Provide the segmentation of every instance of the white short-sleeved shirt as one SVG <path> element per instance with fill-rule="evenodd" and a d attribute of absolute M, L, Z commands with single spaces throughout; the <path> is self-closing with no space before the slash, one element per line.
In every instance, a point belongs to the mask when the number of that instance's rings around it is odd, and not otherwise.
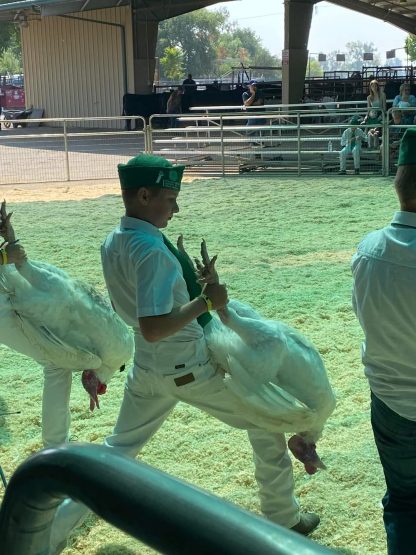
<path fill-rule="evenodd" d="M 134 328 L 135 336 L 135 365 L 163 374 L 173 374 L 199 363 L 205 363 L 209 357 L 202 329 L 196 319 L 171 336 L 154 343 L 147 342 L 141 334 L 138 317 L 158 316 L 170 313 L 172 309 L 188 303 L 190 299 L 180 264 L 176 258 L 164 244 L 162 234 L 159 229 L 147 222 L 131 217 L 122 217 L 120 226 L 111 232 L 103 244 L 101 250 L 104 276 L 110 297 L 117 312 L 127 324 Z"/>
<path fill-rule="evenodd" d="M 360 244 L 352 261 L 352 269 L 354 281 L 353 292 L 353 306 L 364 332 L 365 338 L 362 347 L 362 359 L 371 390 L 390 408 L 404 418 L 416 421 L 416 213 L 400 211 L 396 212 L 390 225 L 380 230 L 370 233 Z"/>

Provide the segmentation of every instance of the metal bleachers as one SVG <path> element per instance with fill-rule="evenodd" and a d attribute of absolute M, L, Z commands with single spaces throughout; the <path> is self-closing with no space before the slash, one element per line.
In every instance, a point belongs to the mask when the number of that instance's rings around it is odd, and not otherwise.
<path fill-rule="evenodd" d="M 338 171 L 341 134 L 348 127 L 351 116 L 355 114 L 365 117 L 366 107 L 356 106 L 326 110 L 314 110 L 298 107 L 294 110 L 265 107 L 263 111 L 245 113 L 235 107 L 224 113 L 211 113 L 205 108 L 205 113 L 196 113 L 176 116 L 176 127 L 165 127 L 166 122 L 172 123 L 172 116 L 166 121 L 166 116 L 158 115 L 150 117 L 151 139 L 153 153 L 187 165 L 189 171 L 209 175 L 246 173 L 255 171 L 260 172 L 307 174 L 324 174 Z M 361 152 L 361 173 L 369 175 L 379 175 L 383 173 L 383 149 L 368 149 L 365 144 Z M 351 156 L 347 166 L 347 174 L 352 167 Z"/>

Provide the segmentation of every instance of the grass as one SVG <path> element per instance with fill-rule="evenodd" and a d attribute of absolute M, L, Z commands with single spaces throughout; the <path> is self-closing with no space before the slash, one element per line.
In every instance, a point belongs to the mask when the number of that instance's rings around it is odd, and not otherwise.
<path fill-rule="evenodd" d="M 328 423 L 318 449 L 329 470 L 311 477 L 304 474 L 300 464 L 294 463 L 297 495 L 303 508 L 320 514 L 322 523 L 314 535 L 315 540 L 344 554 L 373 555 L 386 553 L 380 500 L 384 492 L 383 476 L 374 445 L 369 420 L 369 389 L 362 370 L 359 351 L 362 335 L 350 306 L 351 277 L 349 264 L 356 245 L 366 233 L 387 224 L 397 204 L 390 179 L 290 179 L 245 177 L 202 181 L 185 184 L 179 198 L 181 210 L 171 223 L 167 232 L 172 240 L 183 231 L 188 252 L 198 253 L 200 238 L 206 238 L 211 254 L 219 253 L 218 268 L 233 297 L 250 303 L 268 317 L 282 320 L 305 333 L 321 352 L 338 399 L 338 407 Z M 259 510 L 250 449 L 244 432 L 231 429 L 192 407 L 180 404 L 141 455 L 144 461 L 210 491 L 254 512 Z M 123 213 L 119 196 L 107 195 L 97 199 L 60 202 L 26 202 L 13 205 L 15 227 L 31 258 L 48 261 L 104 291 L 98 246 Z M 30 454 L 41 448 L 40 432 L 41 369 L 33 361 L 0 346 L 2 377 L 0 410 L 22 410 L 20 415 L 0 418 L 0 463 L 8 476 Z M 111 431 L 121 402 L 124 374 L 114 377 L 99 412 L 89 413 L 86 397 L 75 375 L 72 397 L 72 436 L 79 440 L 100 443 Z M 92 516 L 73 537 L 65 555 L 146 555 L 154 552 Z"/>

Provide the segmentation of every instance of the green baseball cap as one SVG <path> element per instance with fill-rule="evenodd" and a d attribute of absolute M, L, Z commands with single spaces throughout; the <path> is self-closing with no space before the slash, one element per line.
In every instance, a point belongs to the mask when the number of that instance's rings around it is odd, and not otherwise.
<path fill-rule="evenodd" d="M 350 120 L 350 125 L 356 125 L 356 126 L 360 124 L 360 120 L 359 117 L 355 116 L 352 116 Z"/>
<path fill-rule="evenodd" d="M 142 187 L 156 187 L 180 191 L 182 177 L 185 167 L 184 165 L 175 165 L 163 157 L 145 154 L 141 154 L 131 159 L 125 164 L 118 164 L 118 171 L 120 183 L 122 189 L 136 189 Z"/>

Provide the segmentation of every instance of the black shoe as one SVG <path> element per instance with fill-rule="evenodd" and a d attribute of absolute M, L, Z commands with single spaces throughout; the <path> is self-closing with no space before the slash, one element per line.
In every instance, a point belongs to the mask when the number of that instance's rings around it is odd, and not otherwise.
<path fill-rule="evenodd" d="M 340 175 L 346 175 L 346 170 L 341 170 L 337 173 Z"/>
<path fill-rule="evenodd" d="M 317 514 L 313 513 L 306 512 L 304 513 L 300 513 L 300 522 L 290 529 L 298 533 L 306 536 L 313 532 L 316 529 L 320 522 L 320 518 Z"/>
<path fill-rule="evenodd" d="M 360 173 L 360 169 L 356 168 L 358 169 L 355 169 L 355 175 L 359 175 Z"/>

